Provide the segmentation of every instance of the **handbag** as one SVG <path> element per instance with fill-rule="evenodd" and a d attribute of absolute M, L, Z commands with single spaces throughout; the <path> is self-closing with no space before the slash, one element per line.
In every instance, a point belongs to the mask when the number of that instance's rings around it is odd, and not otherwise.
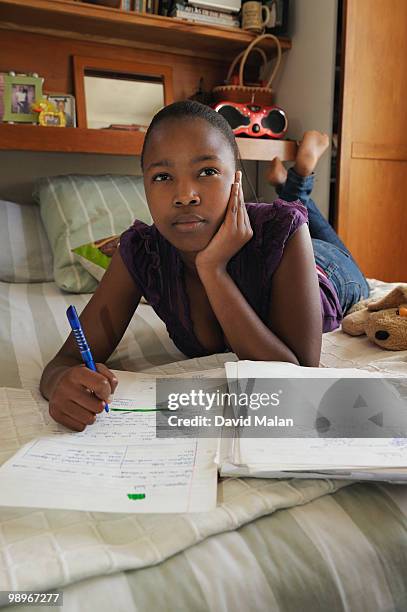
<path fill-rule="evenodd" d="M 216 101 L 228 101 L 249 103 L 263 106 L 272 104 L 273 93 L 271 85 L 279 69 L 281 61 L 282 53 L 280 42 L 278 38 L 271 34 L 262 34 L 257 37 L 249 44 L 247 48 L 236 56 L 229 69 L 224 85 L 217 86 L 212 90 Z M 244 68 L 249 55 L 253 51 L 257 52 L 261 55 L 263 62 L 263 66 L 267 64 L 267 56 L 263 49 L 257 47 L 256 44 L 265 39 L 269 39 L 273 40 L 277 48 L 277 59 L 271 75 L 265 84 L 244 84 Z M 240 60 L 239 74 L 238 77 L 232 73 Z"/>

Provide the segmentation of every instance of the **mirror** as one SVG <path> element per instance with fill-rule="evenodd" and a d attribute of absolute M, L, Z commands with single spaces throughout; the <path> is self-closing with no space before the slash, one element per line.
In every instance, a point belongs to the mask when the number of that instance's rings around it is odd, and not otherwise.
<path fill-rule="evenodd" d="M 87 128 L 106 128 L 113 124 L 128 125 L 135 124 L 143 126 L 148 126 L 154 116 L 164 105 L 164 88 L 161 80 L 153 81 L 145 81 L 128 78 L 115 79 L 112 87 L 112 76 L 103 76 L 89 75 L 85 73 L 84 81 L 87 122 Z"/>
<path fill-rule="evenodd" d="M 173 101 L 172 84 L 172 67 L 119 61 L 101 58 L 87 58 L 74 56 L 74 65 L 75 88 L 77 108 L 78 127 L 99 129 L 115 125 L 128 126 L 133 125 L 148 126 L 154 116 L 159 109 Z"/>

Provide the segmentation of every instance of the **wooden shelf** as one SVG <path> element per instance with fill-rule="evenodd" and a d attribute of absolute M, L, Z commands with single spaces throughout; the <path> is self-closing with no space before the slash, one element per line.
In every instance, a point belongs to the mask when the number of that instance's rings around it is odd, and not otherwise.
<path fill-rule="evenodd" d="M 54 91 L 71 91 L 69 83 L 71 76 L 67 70 L 67 60 L 73 54 L 66 42 L 72 39 L 78 47 L 90 43 L 99 48 L 100 44 L 117 46 L 110 49 L 110 54 L 121 57 L 123 47 L 132 49 L 132 53 L 144 53 L 143 48 L 159 51 L 161 55 L 180 54 L 185 57 L 173 58 L 178 70 L 176 75 L 179 97 L 185 96 L 184 91 L 195 79 L 196 58 L 202 58 L 202 72 L 210 82 L 213 74 L 223 73 L 223 65 L 243 49 L 254 39 L 255 35 L 239 29 L 198 24 L 161 16 L 131 12 L 69 0 L 0 0 L 0 38 L 2 30 L 8 34 L 7 53 L 11 50 L 10 32 L 19 32 L 20 39 L 25 32 L 54 36 L 65 39 L 63 52 L 59 49 L 62 75 L 60 87 L 54 87 Z M 144 139 L 144 133 L 93 129 L 44 127 L 24 124 L 0 124 L 0 150 L 21 151 L 74 153 L 135 156 L 140 155 Z M 294 159 L 296 145 L 288 141 L 278 141 L 243 138 L 237 139 L 242 159 L 253 160 L 269 160 L 278 155 L 282 160 Z M 55 40 L 49 39 L 42 44 L 40 56 L 44 65 L 44 48 L 48 58 L 55 45 Z M 45 66 L 43 73 L 51 80 L 49 73 L 59 68 L 50 64 Z M 280 39 L 284 51 L 292 47 L 289 39 Z M 274 48 L 272 41 L 265 41 L 263 48 L 271 53 Z M 41 72 L 40 66 L 36 64 L 36 71 Z M 23 58 L 28 48 L 23 47 Z"/>
<path fill-rule="evenodd" d="M 159 50 L 169 53 L 178 53 L 224 60 L 233 57 L 242 50 L 254 39 L 255 35 L 240 29 L 192 23 L 187 21 L 157 15 L 143 14 L 67 0 L 0 0 L 0 28 L 17 30 L 90 41 L 100 41 L 105 43 Z M 291 49 L 291 41 L 285 37 L 280 39 L 283 50 Z M 275 45 L 267 39 L 260 45 L 271 53 Z"/>
<path fill-rule="evenodd" d="M 144 133 L 136 132 L 73 128 L 44 127 L 32 125 L 2 124 L 0 128 L 0 150 L 97 154 L 135 156 L 140 155 L 144 138 Z M 242 159 L 249 160 L 270 160 L 276 156 L 286 162 L 295 159 L 296 145 L 295 141 L 283 140 L 270 140 L 250 138 L 236 138 Z"/>
<path fill-rule="evenodd" d="M 74 128 L 45 127 L 32 125 L 18 125 L 2 124 L 0 128 L 0 150 L 11 150 L 45 152 L 81 153 L 96 154 L 123 155 L 140 155 L 145 133 L 135 132 Z"/>
<path fill-rule="evenodd" d="M 296 141 L 286 140 L 279 140 L 237 137 L 236 139 L 242 159 L 249 160 L 266 161 L 270 161 L 277 156 L 283 161 L 293 161 L 295 158 L 297 149 L 297 145 Z"/>

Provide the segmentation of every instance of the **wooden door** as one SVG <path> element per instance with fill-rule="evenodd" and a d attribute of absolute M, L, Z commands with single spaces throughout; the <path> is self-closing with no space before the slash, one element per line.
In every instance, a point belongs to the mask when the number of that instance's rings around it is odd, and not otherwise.
<path fill-rule="evenodd" d="M 339 159 L 339 174 L 336 222 L 338 233 L 355 257 L 366 276 L 388 281 L 407 281 L 407 0 L 346 0 L 344 10 L 344 46 L 342 116 Z"/>

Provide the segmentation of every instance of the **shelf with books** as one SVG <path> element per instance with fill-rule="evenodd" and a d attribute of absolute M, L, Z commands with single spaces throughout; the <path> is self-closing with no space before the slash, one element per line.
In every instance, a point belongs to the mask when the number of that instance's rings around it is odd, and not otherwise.
<path fill-rule="evenodd" d="M 150 49 L 216 59 L 229 60 L 246 47 L 255 38 L 254 34 L 232 27 L 196 23 L 175 18 L 96 5 L 70 0 L 0 0 L 0 29 L 16 30 L 88 41 L 97 41 L 124 46 Z M 291 48 L 291 41 L 285 37 L 280 39 L 283 51 Z M 265 40 L 263 48 L 271 52 L 273 48 L 273 43 Z"/>
<path fill-rule="evenodd" d="M 42 127 L 33 125 L 15 124 L 0 124 L 0 150 L 17 151 L 52 152 L 97 154 L 135 156 L 140 155 L 144 139 L 144 133 L 115 130 L 113 135 L 111 130 L 76 128 Z M 247 138 L 236 138 L 242 160 L 268 161 L 277 156 L 284 161 L 294 160 L 297 145 L 295 141 Z"/>

